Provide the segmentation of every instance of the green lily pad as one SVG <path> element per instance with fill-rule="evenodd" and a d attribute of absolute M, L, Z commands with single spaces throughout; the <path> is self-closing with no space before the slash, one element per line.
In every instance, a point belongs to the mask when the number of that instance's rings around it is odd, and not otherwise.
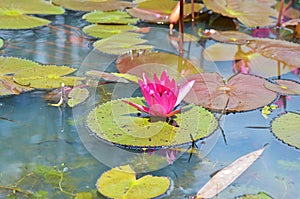
<path fill-rule="evenodd" d="M 263 192 L 260 192 L 256 194 L 246 194 L 242 196 L 237 197 L 236 199 L 272 199 L 272 197 L 267 194 Z"/>
<path fill-rule="evenodd" d="M 170 180 L 166 177 L 157 177 L 149 175 L 144 176 L 140 179 L 136 179 L 135 172 L 131 169 L 129 165 L 124 166 L 116 167 L 102 174 L 100 178 L 97 181 L 96 185 L 100 193 L 110 198 L 123 199 L 130 199 L 135 198 L 144 199 L 153 198 L 161 195 L 165 193 L 170 187 Z"/>
<path fill-rule="evenodd" d="M 0 50 L 4 45 L 4 41 L 1 37 L 0 40 Z"/>
<path fill-rule="evenodd" d="M 73 107 L 83 102 L 88 98 L 89 94 L 89 93 L 88 89 L 84 88 L 78 88 L 76 87 L 72 89 L 68 95 L 69 99 L 68 100 L 68 105 L 71 107 Z"/>
<path fill-rule="evenodd" d="M 102 38 L 102 39 L 105 38 L 110 37 L 110 36 L 118 34 L 124 31 L 135 30 L 139 29 L 138 28 L 138 27 L 130 25 L 100 25 L 92 24 L 94 25 L 90 25 L 83 28 L 83 31 L 88 35 L 93 36 L 91 37 Z"/>
<path fill-rule="evenodd" d="M 175 115 L 175 120 L 179 127 L 176 127 L 163 121 L 156 121 L 150 122 L 148 118 L 138 116 L 139 111 L 120 100 L 113 100 L 96 107 L 89 114 L 87 118 L 87 126 L 97 137 L 120 146 L 121 147 L 131 147 L 135 149 L 149 148 L 153 148 L 157 149 L 163 147 L 168 147 L 185 144 L 191 142 L 191 135 L 196 140 L 204 138 L 210 135 L 217 127 L 217 121 L 212 113 L 201 107 L 193 105 L 192 104 L 184 107 L 181 113 Z M 143 104 L 143 98 L 137 97 L 139 98 L 130 98 L 125 100 L 139 104 Z"/>
<path fill-rule="evenodd" d="M 45 64 L 45 66 L 33 67 L 26 69 L 22 70 L 19 72 L 15 73 L 14 78 L 15 82 L 19 83 L 18 84 L 27 86 L 33 88 L 48 89 L 61 87 L 62 83 L 64 83 L 66 87 L 67 86 L 73 86 L 76 82 L 85 79 L 81 77 L 75 77 L 71 76 L 65 77 L 64 75 L 70 74 L 71 73 L 75 71 L 76 69 L 64 66 L 60 66 L 50 65 L 46 66 Z"/>
<path fill-rule="evenodd" d="M 82 11 L 95 11 L 93 10 L 107 11 L 120 10 L 120 9 L 132 7 L 133 5 L 131 2 L 114 0 L 84 0 L 86 1 L 78 0 L 52 0 L 52 1 L 55 5 L 59 5 L 66 8 L 66 9 Z"/>
<path fill-rule="evenodd" d="M 0 74 L 13 74 L 22 70 L 26 69 L 30 67 L 38 67 L 41 65 L 36 62 L 32 62 L 34 61 L 19 58 L 15 57 L 6 57 L 0 56 Z"/>
<path fill-rule="evenodd" d="M 64 14 L 64 9 L 60 7 L 55 6 L 50 3 L 45 1 L 33 0 L 24 0 L 20 1 L 6 0 L 1 0 L 0 5 L 0 19 L 1 17 L 0 25 L 0 29 L 26 29 L 41 26 L 48 25 L 51 21 L 44 19 L 32 16 L 26 14 L 42 14 L 46 15 L 51 14 Z"/>
<path fill-rule="evenodd" d="M 277 118 L 274 119 L 271 124 L 272 131 L 276 137 L 282 141 L 287 144 L 295 147 L 299 149 L 300 149 L 300 135 L 299 131 L 300 127 L 300 114 L 291 112 L 288 112 L 288 113 L 281 115 Z"/>
<path fill-rule="evenodd" d="M 152 49 L 153 45 L 141 45 L 147 41 L 148 40 L 141 39 L 142 34 L 129 32 L 122 32 L 122 33 L 115 35 L 105 39 L 100 40 L 94 43 L 94 47 L 98 50 L 104 53 L 111 54 L 120 55 L 134 50 L 151 49 Z"/>
<path fill-rule="evenodd" d="M 139 19 L 138 18 L 134 18 L 126 12 L 122 11 L 103 12 L 101 11 L 95 11 L 84 15 L 82 18 L 91 23 L 104 24 L 132 24 L 136 23 Z"/>

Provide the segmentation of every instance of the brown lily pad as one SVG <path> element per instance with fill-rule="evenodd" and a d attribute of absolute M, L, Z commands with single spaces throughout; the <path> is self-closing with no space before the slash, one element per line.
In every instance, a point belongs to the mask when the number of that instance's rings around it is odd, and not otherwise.
<path fill-rule="evenodd" d="M 157 0 L 145 0 L 147 1 L 142 1 L 135 7 L 127 10 L 128 13 L 133 16 L 151 23 L 169 23 L 169 17 L 177 3 L 176 1 L 170 0 L 163 0 L 165 1 Z M 192 11 L 191 10 L 191 4 L 187 2 L 184 6 L 184 17 L 186 17 L 190 15 Z M 194 12 L 198 12 L 205 6 L 203 5 L 195 2 L 194 7 Z"/>
<path fill-rule="evenodd" d="M 297 82 L 289 80 L 275 80 L 276 85 L 270 82 L 266 82 L 264 86 L 268 89 L 272 91 L 277 92 L 281 94 L 288 95 L 300 95 L 300 84 Z"/>
<path fill-rule="evenodd" d="M 203 74 L 190 75 L 187 79 L 196 81 L 192 89 L 186 97 L 185 101 L 199 105 L 211 110 L 221 111 L 225 109 L 228 112 L 237 112 L 244 111 L 253 110 L 257 108 L 262 107 L 270 103 L 276 99 L 277 94 L 265 88 L 264 84 L 268 81 L 264 79 L 256 76 L 251 75 L 239 74 L 232 76 L 228 81 L 224 81 L 222 77 L 217 73 L 201 73 Z"/>
<path fill-rule="evenodd" d="M 259 53 L 266 57 L 283 62 L 285 65 L 300 68 L 300 45 L 295 43 L 290 42 L 281 40 L 269 39 L 257 39 L 249 42 L 247 46 L 253 49 L 254 51 Z"/>
<path fill-rule="evenodd" d="M 229 1 L 225 0 L 203 0 L 204 3 L 207 8 L 217 13 L 220 13 L 221 15 L 233 18 L 237 18 L 240 22 L 249 27 L 255 27 L 260 26 L 260 27 L 273 25 L 275 24 L 275 20 L 270 17 L 277 17 L 278 15 L 276 10 L 270 7 L 270 5 L 261 3 L 259 1 L 255 0 L 250 1 L 238 0 L 233 0 Z"/>
<path fill-rule="evenodd" d="M 235 44 L 245 44 L 250 40 L 256 39 L 253 37 L 242 32 L 236 31 L 219 31 L 215 30 L 211 29 L 213 30 L 205 30 L 203 34 L 217 41 L 226 43 Z"/>
<path fill-rule="evenodd" d="M 148 77 L 152 77 L 155 73 L 160 74 L 162 71 L 167 70 L 169 75 L 173 78 L 178 79 L 185 76 L 198 73 L 202 71 L 199 67 L 195 66 L 191 61 L 180 57 L 180 56 L 173 54 L 162 52 L 154 52 L 146 51 L 142 54 L 138 54 L 130 55 L 126 54 L 119 57 L 116 61 L 116 66 L 120 73 L 127 73 L 141 78 L 144 72 Z M 151 68 L 151 70 L 148 69 Z"/>

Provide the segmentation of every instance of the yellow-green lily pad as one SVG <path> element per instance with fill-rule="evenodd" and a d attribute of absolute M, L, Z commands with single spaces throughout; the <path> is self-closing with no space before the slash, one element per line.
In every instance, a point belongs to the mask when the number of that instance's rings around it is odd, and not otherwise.
<path fill-rule="evenodd" d="M 111 54 L 119 55 L 135 50 L 150 49 L 154 46 L 144 44 L 147 40 L 142 39 L 139 37 L 143 36 L 142 34 L 130 32 L 122 32 L 122 33 L 100 40 L 94 43 L 94 47 L 98 50 L 104 53 Z"/>
<path fill-rule="evenodd" d="M 16 82 L 21 85 L 27 86 L 33 88 L 48 89 L 61 87 L 62 83 L 67 86 L 72 86 L 78 81 L 83 80 L 83 77 L 63 76 L 69 74 L 75 71 L 76 69 L 64 66 L 47 65 L 49 66 L 44 66 L 34 67 L 22 70 L 19 72 L 15 73 L 14 78 L 15 82 Z"/>
<path fill-rule="evenodd" d="M 41 14 L 45 15 L 54 14 L 63 14 L 65 9 L 52 5 L 50 2 L 37 0 L 21 0 L 23 1 L 15 0 L 0 0 L 0 29 L 25 29 L 32 28 L 49 24 L 51 21 L 44 19 L 32 16 L 26 14 Z"/>
<path fill-rule="evenodd" d="M 121 147 L 137 149 L 148 148 L 157 149 L 163 147 L 169 147 L 178 145 L 182 145 L 187 143 L 192 142 L 191 137 L 195 140 L 199 140 L 208 136 L 217 128 L 217 121 L 213 114 L 201 107 L 190 104 L 190 105 L 183 107 L 181 113 L 176 114 L 174 119 L 178 126 L 170 124 L 164 121 L 154 121 L 150 122 L 148 118 L 139 116 L 139 111 L 120 100 L 113 100 L 100 105 L 93 109 L 89 114 L 87 118 L 87 126 L 95 135 L 103 140 L 113 143 Z M 125 99 L 128 101 L 139 104 L 143 104 L 143 98 L 139 97 L 137 98 L 131 98 Z"/>
<path fill-rule="evenodd" d="M 83 102 L 88 98 L 89 94 L 89 93 L 88 89 L 84 88 L 80 88 L 76 87 L 72 89 L 68 95 L 69 99 L 68 98 L 68 102 L 67 102 L 70 107 L 73 107 Z"/>
<path fill-rule="evenodd" d="M 1 37 L 0 39 L 0 49 L 3 48 L 4 44 L 4 41 Z"/>
<path fill-rule="evenodd" d="M 87 35 L 98 38 L 106 38 L 120 33 L 124 31 L 135 30 L 139 29 L 138 28 L 138 27 L 130 25 L 101 25 L 91 24 L 93 25 L 89 25 L 83 28 L 83 30 Z"/>
<path fill-rule="evenodd" d="M 110 198 L 121 199 L 131 199 L 135 198 L 144 199 L 153 198 L 161 195 L 165 193 L 170 187 L 171 183 L 168 177 L 159 177 L 148 175 L 141 177 L 143 178 L 136 179 L 135 173 L 128 164 L 124 166 L 116 167 L 102 174 L 100 178 L 97 181 L 96 185 L 99 192 L 105 196 Z"/>
<path fill-rule="evenodd" d="M 30 67 L 37 67 L 41 65 L 36 62 L 32 62 L 34 61 L 19 58 L 15 57 L 6 57 L 0 56 L 0 74 L 4 74 L 2 75 L 9 74 L 13 74 L 22 70 L 26 69 Z"/>
<path fill-rule="evenodd" d="M 117 11 L 105 12 L 99 11 L 95 11 L 93 12 L 92 12 L 85 14 L 82 18 L 91 23 L 104 24 L 134 24 L 139 20 L 138 18 L 134 18 L 126 12 L 122 11 Z"/>
<path fill-rule="evenodd" d="M 272 197 L 267 194 L 263 192 L 260 192 L 256 194 L 245 194 L 242 196 L 236 197 L 236 199 L 272 199 Z"/>
<path fill-rule="evenodd" d="M 288 112 L 288 113 L 281 115 L 277 118 L 274 119 L 271 124 L 272 131 L 276 137 L 282 141 L 287 144 L 295 147 L 299 149 L 300 149 L 300 131 L 299 133 L 300 125 L 300 114 L 291 112 Z"/>
<path fill-rule="evenodd" d="M 55 5 L 59 5 L 65 7 L 66 9 L 82 11 L 95 11 L 93 10 L 107 11 L 120 10 L 120 9 L 132 7 L 133 5 L 131 2 L 114 0 L 84 0 L 86 1 L 78 0 L 52 0 L 52 1 Z"/>

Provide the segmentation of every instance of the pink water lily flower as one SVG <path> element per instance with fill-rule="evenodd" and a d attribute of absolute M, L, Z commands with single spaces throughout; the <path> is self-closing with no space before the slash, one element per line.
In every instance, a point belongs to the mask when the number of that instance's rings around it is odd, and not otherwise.
<path fill-rule="evenodd" d="M 143 112 L 150 114 L 151 116 L 164 117 L 170 117 L 179 112 L 182 109 L 174 109 L 183 99 L 188 93 L 192 87 L 195 81 L 193 80 L 188 82 L 181 87 L 176 84 L 174 79 L 170 80 L 170 79 L 165 70 L 161 75 L 159 80 L 155 73 L 153 82 L 150 81 L 147 76 L 143 72 L 143 80 L 139 79 L 139 85 L 143 95 L 149 107 L 144 106 L 127 101 L 123 100 L 123 101 Z"/>

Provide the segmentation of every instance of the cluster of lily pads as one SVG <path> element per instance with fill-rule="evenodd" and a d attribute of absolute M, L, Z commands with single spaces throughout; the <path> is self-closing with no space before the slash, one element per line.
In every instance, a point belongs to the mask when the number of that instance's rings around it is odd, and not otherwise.
<path fill-rule="evenodd" d="M 55 105 L 59 106 L 65 101 L 72 107 L 84 101 L 89 95 L 88 87 L 98 85 L 91 84 L 91 80 L 101 78 L 105 80 L 125 83 L 132 82 L 139 83 L 143 97 L 109 101 L 94 108 L 87 117 L 87 127 L 100 138 L 124 148 L 128 147 L 154 149 L 173 147 L 204 138 L 212 134 L 219 125 L 214 113 L 226 113 L 248 111 L 263 107 L 272 103 L 280 96 L 300 94 L 300 82 L 288 80 L 268 79 L 300 68 L 300 45 L 277 39 L 260 39 L 235 31 L 220 31 L 210 30 L 200 34 L 220 42 L 206 48 L 203 54 L 204 58 L 215 61 L 223 61 L 234 60 L 233 72 L 238 73 L 226 79 L 219 74 L 205 72 L 191 61 L 176 55 L 152 50 L 154 46 L 147 44 L 147 40 L 143 38 L 151 29 L 135 26 L 141 20 L 153 23 L 165 24 L 170 22 L 169 17 L 177 2 L 169 0 L 148 0 L 135 3 L 118 1 L 100 1 L 58 0 L 53 0 L 52 3 L 40 1 L 29 4 L 29 0 L 21 1 L 1 0 L 0 5 L 1 29 L 24 29 L 47 25 L 52 21 L 32 16 L 36 14 L 63 14 L 66 9 L 88 11 L 82 18 L 91 24 L 82 29 L 87 35 L 100 39 L 93 44 L 94 48 L 104 53 L 116 55 L 116 66 L 119 73 L 106 73 L 102 71 L 87 71 L 87 77 L 68 76 L 76 70 L 68 66 L 45 65 L 31 61 L 13 57 L 0 56 L 0 96 L 16 94 L 37 89 L 56 89 L 52 94 L 60 96 L 60 101 Z M 97 181 L 97 187 L 100 193 L 111 198 L 153 198 L 166 192 L 172 186 L 168 177 L 154 177 L 148 175 L 138 179 L 129 165 L 118 167 L 104 173 Z M 188 17 L 191 13 L 206 9 L 230 18 L 234 18 L 247 27 L 268 26 L 277 23 L 273 18 L 279 14 L 273 7 L 274 1 L 269 0 L 265 1 L 229 1 L 221 0 L 217 1 L 203 0 L 203 4 L 197 3 L 193 8 L 187 3 L 184 8 L 184 16 Z M 299 149 L 300 145 L 297 132 L 300 127 L 300 114 L 288 112 L 273 120 L 271 126 L 273 133 L 286 143 Z M 224 182 L 223 189 L 242 173 L 242 171 L 225 179 L 217 175 L 207 184 L 208 188 L 201 189 L 196 197 L 201 198 L 212 197 L 222 190 L 218 187 L 217 191 L 213 189 L 220 181 Z M 263 149 L 241 159 L 247 166 L 241 167 L 238 163 L 230 165 L 222 171 L 233 171 L 237 167 L 246 169 L 263 153 Z M 182 63 L 180 70 L 173 73 L 174 68 L 178 69 L 178 63 Z M 262 195 L 268 199 L 268 194 L 259 193 L 258 198 Z M 0 38 L 0 49 L 5 41 Z M 152 189 L 146 191 L 147 187 Z"/>

